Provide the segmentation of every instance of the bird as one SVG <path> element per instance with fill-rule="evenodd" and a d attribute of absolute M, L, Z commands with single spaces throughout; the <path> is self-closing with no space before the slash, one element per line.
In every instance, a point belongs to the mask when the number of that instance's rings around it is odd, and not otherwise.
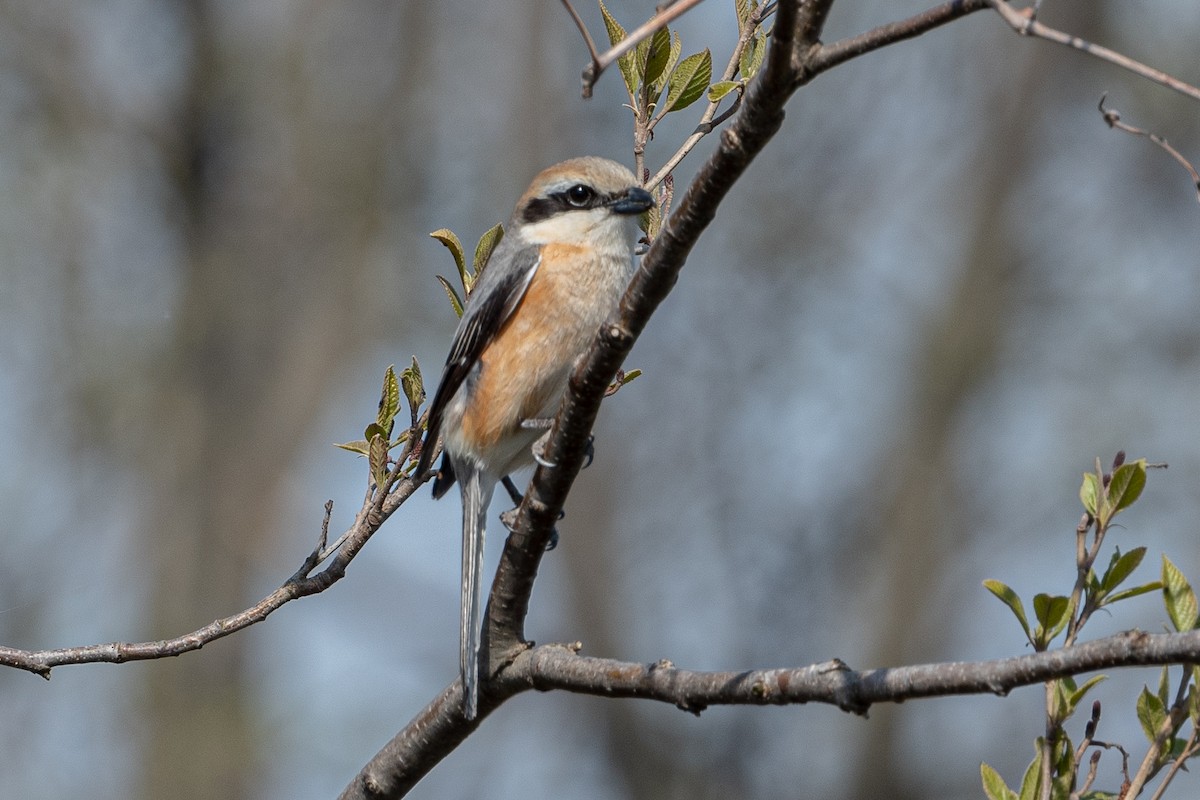
<path fill-rule="evenodd" d="M 536 462 L 535 444 L 545 434 L 565 392 L 569 376 L 601 326 L 616 309 L 636 267 L 633 250 L 638 238 L 637 219 L 656 203 L 627 167 L 606 158 L 590 156 L 565 160 L 538 173 L 518 201 L 499 242 L 477 276 L 464 307 L 439 384 L 428 409 L 426 433 L 413 475 L 419 478 L 429 471 L 440 435 L 444 454 L 432 487 L 433 498 L 440 498 L 458 481 L 463 507 L 460 612 L 460 674 L 465 718 L 474 720 L 478 709 L 482 599 L 482 574 L 486 515 L 496 484 L 514 471 Z"/>

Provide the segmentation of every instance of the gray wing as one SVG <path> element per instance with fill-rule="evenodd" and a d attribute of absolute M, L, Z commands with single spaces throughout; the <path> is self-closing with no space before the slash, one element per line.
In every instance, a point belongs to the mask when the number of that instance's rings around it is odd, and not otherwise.
<path fill-rule="evenodd" d="M 511 238 L 502 241 L 487 263 L 469 297 L 447 359 L 440 382 L 429 408 L 427 431 L 415 475 L 421 475 L 429 468 L 446 407 L 478 362 L 484 350 L 493 341 L 505 322 L 521 302 L 540 263 L 540 248 L 535 245 L 518 246 Z M 454 474 L 444 459 L 442 473 L 434 483 L 433 492 L 435 497 L 441 497 L 454 483 Z M 489 268 L 506 262 L 510 265 L 502 272 Z"/>

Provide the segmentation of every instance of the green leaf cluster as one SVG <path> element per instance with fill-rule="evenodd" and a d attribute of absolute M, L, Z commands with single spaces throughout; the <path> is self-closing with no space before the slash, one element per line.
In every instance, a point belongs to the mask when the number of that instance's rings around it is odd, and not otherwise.
<path fill-rule="evenodd" d="M 709 88 L 708 97 L 710 102 L 717 102 L 733 91 L 744 91 L 747 84 L 760 70 L 767 50 L 768 34 L 759 23 L 760 4 L 755 0 L 735 0 L 735 9 L 737 17 L 740 41 L 745 41 L 738 59 L 738 71 L 739 79 L 718 81 Z"/>
<path fill-rule="evenodd" d="M 1038 651 L 1047 650 L 1055 638 L 1066 631 L 1065 644 L 1072 644 L 1093 612 L 1117 602 L 1160 589 L 1171 625 L 1178 632 L 1195 630 L 1200 623 L 1197 596 L 1184 574 L 1164 555 L 1160 580 L 1121 589 L 1145 559 L 1146 547 L 1136 547 L 1124 553 L 1117 547 L 1101 575 L 1093 569 L 1111 520 L 1138 500 L 1145 487 L 1147 463 L 1144 459 L 1124 464 L 1124 453 L 1118 453 L 1109 476 L 1099 468 L 1085 475 L 1079 496 L 1088 514 L 1076 531 L 1077 582 L 1071 596 L 1039 594 L 1034 597 L 1032 622 L 1019 595 L 1009 586 L 992 578 L 983 582 L 985 587 L 1010 609 L 1030 644 Z M 1072 677 L 1047 682 L 1046 737 L 1037 739 L 1036 756 L 1027 769 L 1018 789 L 1010 788 L 991 766 L 982 763 L 980 770 L 985 795 L 992 800 L 1032 800 L 1046 796 L 1057 800 L 1116 800 L 1117 794 L 1089 789 L 1094 772 L 1089 772 L 1084 792 L 1075 790 L 1084 754 L 1089 748 L 1111 747 L 1094 739 L 1100 716 L 1100 703 L 1096 701 L 1083 743 L 1075 750 L 1063 726 L 1075 713 L 1088 692 L 1106 677 L 1098 674 L 1078 685 Z M 1133 779 L 1138 788 L 1168 765 L 1172 765 L 1165 782 L 1188 760 L 1200 754 L 1200 691 L 1200 665 L 1185 665 L 1173 698 L 1166 666 L 1162 670 L 1156 691 L 1145 686 L 1136 701 L 1136 714 L 1150 747 L 1143 764 L 1150 766 Z M 1180 733 L 1189 720 L 1192 726 L 1187 737 Z M 1093 750 L 1092 765 L 1100 758 L 1101 750 Z M 1042 787 L 1044 775 L 1050 775 L 1051 786 Z M 1089 547 L 1087 536 L 1090 530 L 1095 534 Z M 1047 770 L 1043 760 L 1053 759 Z"/>
<path fill-rule="evenodd" d="M 457 316 L 462 318 L 465 302 L 486 265 L 492 253 L 503 237 L 504 233 L 502 224 L 496 224 L 482 235 L 475 248 L 471 269 L 467 269 L 465 251 L 459 238 L 449 229 L 443 228 L 430 233 L 431 237 L 439 241 L 450 251 L 455 263 L 463 293 L 461 297 L 450 281 L 440 275 L 436 276 L 443 289 L 446 293 Z"/>
<path fill-rule="evenodd" d="M 1039 736 L 1035 743 L 1035 756 L 1025 771 L 1018 792 L 1010 789 L 996 770 L 986 763 L 981 764 L 981 777 L 985 795 L 990 800 L 1037 800 L 1044 796 L 1042 781 L 1043 763 L 1045 756 L 1045 739 Z M 1071 796 L 1075 778 L 1075 752 L 1070 739 L 1064 734 L 1056 738 L 1050 750 L 1053 767 L 1051 771 L 1051 783 L 1049 795 L 1053 800 L 1068 800 Z M 1080 796 L 1089 800 L 1098 800 L 1106 795 L 1090 793 Z"/>
<path fill-rule="evenodd" d="M 1155 772 L 1175 760 L 1192 758 L 1197 755 L 1196 730 L 1200 723 L 1200 692 L 1196 689 L 1200 682 L 1200 665 L 1186 665 L 1181 676 L 1178 694 L 1173 702 L 1170 690 L 1170 669 L 1165 665 L 1161 670 L 1157 689 L 1153 691 L 1145 685 L 1139 696 L 1136 707 L 1138 720 L 1144 735 L 1152 747 L 1152 751 L 1157 753 L 1153 767 Z M 1181 736 L 1184 725 L 1191 722 L 1192 730 L 1189 736 Z"/>
<path fill-rule="evenodd" d="M 1136 461 L 1122 464 L 1115 468 L 1105 484 L 1106 476 L 1098 469 L 1094 472 L 1085 474 L 1080 490 L 1080 499 L 1086 511 L 1099 525 L 1102 530 L 1106 529 L 1116 515 L 1132 505 L 1140 496 L 1146 484 L 1147 461 L 1143 458 Z"/>
<path fill-rule="evenodd" d="M 426 397 L 418 361 L 413 356 L 411 364 L 397 377 L 394 365 L 388 367 L 385 372 L 376 420 L 366 426 L 363 439 L 334 445 L 340 448 L 367 457 L 375 486 L 384 486 L 388 476 L 389 454 L 392 449 L 416 438 L 420 433 L 419 425 L 420 409 Z M 400 412 L 402 395 L 407 402 L 410 413 L 410 425 L 399 433 L 395 440 L 391 438 L 395 428 L 395 419 Z"/>
<path fill-rule="evenodd" d="M 1022 600 L 1012 588 L 1000 581 L 993 579 L 987 579 L 982 583 L 990 592 L 1007 605 L 1017 619 L 1027 639 L 1037 652 L 1043 651 L 1047 649 L 1051 641 L 1063 631 L 1071 620 L 1074 610 L 1070 597 L 1038 593 L 1033 599 L 1036 627 L 1031 628 Z"/>
<path fill-rule="evenodd" d="M 630 105 L 640 117 L 647 119 L 652 115 L 659 119 L 666 114 L 685 109 L 705 94 L 712 77 L 712 58 L 709 49 L 681 58 L 682 48 L 681 37 L 664 26 L 618 59 L 618 66 L 630 99 Z M 615 19 L 601 0 L 599 5 L 610 44 L 616 45 L 627 37 L 626 29 Z"/>

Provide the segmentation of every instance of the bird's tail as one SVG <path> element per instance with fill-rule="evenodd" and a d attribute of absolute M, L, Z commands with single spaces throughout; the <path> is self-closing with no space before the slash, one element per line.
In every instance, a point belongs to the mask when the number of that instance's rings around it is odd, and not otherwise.
<path fill-rule="evenodd" d="M 462 570 L 460 613 L 460 667 L 464 696 L 464 712 L 467 719 L 474 719 L 477 711 L 481 626 L 481 619 L 483 607 L 482 580 L 486 516 L 496 481 L 490 480 L 477 469 L 472 468 L 460 476 L 463 511 Z"/>

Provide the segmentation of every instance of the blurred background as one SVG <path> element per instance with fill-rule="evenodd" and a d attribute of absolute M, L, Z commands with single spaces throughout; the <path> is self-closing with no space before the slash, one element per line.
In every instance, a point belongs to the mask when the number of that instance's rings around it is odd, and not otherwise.
<path fill-rule="evenodd" d="M 587 654 L 708 669 L 793 666 L 839 657 L 860 668 L 1027 653 L 1012 615 L 980 586 L 997 577 L 1023 594 L 1070 591 L 1081 472 L 1118 451 L 1165 462 L 1111 544 L 1150 548 L 1136 579 L 1155 580 L 1163 552 L 1200 581 L 1200 208 L 1184 171 L 1150 143 L 1107 129 L 1096 109 L 1099 98 L 1200 160 L 1200 106 L 1078 53 L 1018 36 L 986 12 L 829 72 L 792 99 L 785 127 L 729 198 L 626 364 L 647 374 L 604 405 L 593 464 L 575 484 L 558 549 L 545 560 L 527 630 L 538 641 L 583 640 Z M 7 0 L 0 4 L 0 504 L 5 522 L 0 569 L 0 643 L 29 649 L 173 637 L 254 603 L 292 573 L 315 543 L 326 498 L 342 530 L 362 499 L 367 465 L 330 444 L 357 438 L 374 415 L 383 369 L 416 356 L 434 382 L 456 321 L 433 276 L 454 266 L 428 232 L 446 225 L 468 242 L 504 218 L 536 170 L 567 156 L 594 153 L 633 162 L 619 74 L 604 75 L 591 102 L 578 98 L 585 48 L 559 4 L 391 3 Z M 49 684 L 23 672 L 0 671 L 0 796 L 16 798 L 328 799 L 457 672 L 459 505 L 420 494 L 393 517 L 331 591 L 287 606 L 265 623 L 175 660 L 57 668 Z M 824 706 L 710 709 L 698 718 L 652 703 L 528 693 L 505 706 L 412 793 L 419 798 L 956 798 L 980 796 L 978 764 L 986 760 L 1016 785 L 1042 729 L 1042 690 L 1030 687 L 1007 698 L 947 698 L 872 709 L 869 721 Z M 1042 19 L 1195 82 L 1200 19 L 1189 2 L 1045 4 Z M 1159 673 L 1140 669 L 1101 684 L 1101 737 L 1144 753 L 1133 700 Z M 719 71 L 736 38 L 732 3 L 711 0 L 680 21 L 686 54 L 710 46 Z M 923 10 L 922 1 L 837 3 L 826 42 Z M 1163 628 L 1167 616 L 1153 594 L 1096 617 L 1085 634 Z M 662 125 L 647 157 L 655 170 L 696 123 L 699 105 Z M 651 2 L 612 0 L 611 11 L 630 28 L 651 15 Z M 1115 790 L 1120 760 L 1107 755 L 1100 780 Z M 705 144 L 676 173 L 681 188 L 708 150 Z M 603 35 L 597 7 L 578 1 L 594 35 Z M 1196 779 L 1182 775 L 1172 796 L 1195 795 Z"/>

